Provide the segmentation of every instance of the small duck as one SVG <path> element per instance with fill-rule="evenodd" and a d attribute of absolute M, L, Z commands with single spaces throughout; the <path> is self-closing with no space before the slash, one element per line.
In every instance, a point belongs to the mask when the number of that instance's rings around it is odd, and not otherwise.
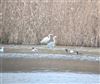
<path fill-rule="evenodd" d="M 72 54 L 77 54 L 78 56 L 79 52 L 74 50 L 65 49 L 66 52 Z"/>
<path fill-rule="evenodd" d="M 1 47 L 0 50 L 0 52 L 4 52 L 4 47 Z"/>
<path fill-rule="evenodd" d="M 32 48 L 32 52 L 34 53 L 38 53 L 38 49 L 33 47 Z"/>

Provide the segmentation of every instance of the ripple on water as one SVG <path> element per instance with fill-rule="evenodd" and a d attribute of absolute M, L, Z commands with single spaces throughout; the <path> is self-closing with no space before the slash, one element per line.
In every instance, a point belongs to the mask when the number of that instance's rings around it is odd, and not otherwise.
<path fill-rule="evenodd" d="M 56 59 L 60 59 L 73 60 L 81 60 L 94 61 L 100 61 L 100 57 L 98 56 L 96 56 L 92 55 L 94 56 L 88 55 L 71 55 L 57 54 L 40 54 L 34 53 L 36 54 L 30 53 L 0 53 L 0 57 L 7 58 L 14 58 L 12 57 L 17 58 L 43 58 Z"/>
<path fill-rule="evenodd" d="M 89 74 L 79 73 L 63 72 L 33 72 L 29 73 L 0 73 L 2 79 L 2 83 L 5 84 L 99 84 L 100 82 L 100 75 L 96 74 Z"/>

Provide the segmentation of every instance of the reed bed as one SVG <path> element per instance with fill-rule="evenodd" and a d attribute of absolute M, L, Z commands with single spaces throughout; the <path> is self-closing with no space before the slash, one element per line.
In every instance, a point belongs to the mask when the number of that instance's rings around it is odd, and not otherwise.
<path fill-rule="evenodd" d="M 96 47 L 100 47 L 100 5 L 100 1 L 98 0 L 1 0 L 0 3 L 0 27 L 0 43 L 5 43 L 9 44 L 13 43 L 18 44 L 40 44 L 40 40 L 45 36 L 51 33 L 57 36 L 57 45 L 79 46 L 85 46 Z"/>

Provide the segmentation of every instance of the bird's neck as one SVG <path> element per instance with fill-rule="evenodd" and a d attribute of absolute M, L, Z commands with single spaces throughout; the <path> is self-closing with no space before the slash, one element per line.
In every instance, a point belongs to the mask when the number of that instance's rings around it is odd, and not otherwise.
<path fill-rule="evenodd" d="M 50 38 L 51 36 L 52 35 L 47 36 Z"/>

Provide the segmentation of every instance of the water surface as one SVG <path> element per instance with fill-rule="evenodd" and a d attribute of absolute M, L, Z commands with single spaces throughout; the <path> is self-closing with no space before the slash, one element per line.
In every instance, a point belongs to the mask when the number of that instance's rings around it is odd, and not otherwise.
<path fill-rule="evenodd" d="M 21 72 L 17 73 L 0 73 L 1 76 L 2 74 L 1 78 L 2 76 L 2 84 L 100 84 L 100 75 L 94 74 L 79 73 L 63 72 L 38 72 L 24 73 Z"/>

